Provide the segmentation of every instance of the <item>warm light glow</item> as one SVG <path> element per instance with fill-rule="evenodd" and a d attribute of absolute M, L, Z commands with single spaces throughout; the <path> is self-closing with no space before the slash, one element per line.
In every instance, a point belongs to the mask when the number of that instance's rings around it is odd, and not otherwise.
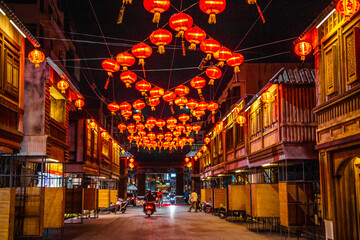
<path fill-rule="evenodd" d="M 6 16 L 5 12 L 0 8 L 0 12 L 5 16 Z"/>
<path fill-rule="evenodd" d="M 43 62 L 45 60 L 45 56 L 43 52 L 37 49 L 35 49 L 30 52 L 29 51 L 28 57 L 29 61 L 33 63 L 34 63 L 36 68 L 40 66 L 38 65 Z"/>
<path fill-rule="evenodd" d="M 25 39 L 26 37 L 26 36 L 14 22 L 10 19 L 10 22 L 17 30 Z"/>

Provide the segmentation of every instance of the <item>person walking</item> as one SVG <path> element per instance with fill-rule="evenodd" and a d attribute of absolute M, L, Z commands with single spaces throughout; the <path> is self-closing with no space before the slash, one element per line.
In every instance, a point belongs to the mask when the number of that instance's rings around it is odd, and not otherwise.
<path fill-rule="evenodd" d="M 189 212 L 191 212 L 191 210 L 193 207 L 196 214 L 197 210 L 197 202 L 198 196 L 196 192 L 194 191 L 193 191 L 190 196 L 190 207 L 188 211 Z"/>
<path fill-rule="evenodd" d="M 184 196 L 186 204 L 190 203 L 188 202 L 189 200 L 189 193 L 186 191 L 184 194 Z"/>
<path fill-rule="evenodd" d="M 158 201 L 159 203 L 159 207 L 163 207 L 163 196 L 164 194 L 161 190 L 160 188 L 157 194 Z"/>

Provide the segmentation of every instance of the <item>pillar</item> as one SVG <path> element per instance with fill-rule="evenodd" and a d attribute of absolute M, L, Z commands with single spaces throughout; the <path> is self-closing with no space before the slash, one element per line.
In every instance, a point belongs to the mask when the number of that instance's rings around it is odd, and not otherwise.
<path fill-rule="evenodd" d="M 137 195 L 140 196 L 145 196 L 145 173 L 143 172 L 138 171 L 137 176 Z"/>
<path fill-rule="evenodd" d="M 127 197 L 127 182 L 128 178 L 127 174 L 127 158 L 120 158 L 120 176 L 119 183 L 118 196 L 121 198 L 126 199 Z"/>
<path fill-rule="evenodd" d="M 183 169 L 179 169 L 177 172 L 176 177 L 176 196 L 183 196 L 184 194 L 184 174 Z"/>

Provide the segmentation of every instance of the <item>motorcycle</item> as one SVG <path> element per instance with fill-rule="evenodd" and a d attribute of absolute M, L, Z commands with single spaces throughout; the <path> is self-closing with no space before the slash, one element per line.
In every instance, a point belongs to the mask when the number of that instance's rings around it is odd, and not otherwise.
<path fill-rule="evenodd" d="M 120 198 L 116 204 L 116 206 L 115 215 L 117 211 L 122 211 L 120 212 L 125 213 L 127 207 L 129 203 L 128 201 L 124 201 L 121 199 Z"/>
<path fill-rule="evenodd" d="M 212 207 L 212 203 L 210 202 L 203 202 L 202 207 L 202 211 L 203 209 L 205 213 L 211 213 L 213 209 Z"/>
<path fill-rule="evenodd" d="M 170 204 L 173 205 L 175 204 L 175 196 L 171 195 L 173 196 L 170 196 Z"/>
<path fill-rule="evenodd" d="M 201 201 L 199 199 L 196 204 L 197 204 L 196 207 L 197 211 L 202 212 L 203 208 L 202 207 Z"/>
<path fill-rule="evenodd" d="M 157 210 L 155 210 L 155 206 L 154 202 L 148 202 L 144 203 L 144 209 L 143 209 L 145 214 L 149 217 Z"/>
<path fill-rule="evenodd" d="M 221 219 L 225 219 L 227 216 L 227 210 L 225 206 L 226 205 L 220 204 L 220 206 L 218 210 L 218 215 Z"/>

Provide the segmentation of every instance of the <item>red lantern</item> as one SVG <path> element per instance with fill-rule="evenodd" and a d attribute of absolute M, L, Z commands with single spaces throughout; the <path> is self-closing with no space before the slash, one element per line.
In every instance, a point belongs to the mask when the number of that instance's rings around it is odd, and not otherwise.
<path fill-rule="evenodd" d="M 241 54 L 237 53 L 233 53 L 231 57 L 227 60 L 227 64 L 230 66 L 234 67 L 234 72 L 236 73 L 240 72 L 239 66 L 244 62 L 244 56 Z"/>
<path fill-rule="evenodd" d="M 155 133 L 151 132 L 150 131 L 147 135 L 151 141 L 155 139 L 156 139 L 156 137 Z"/>
<path fill-rule="evenodd" d="M 127 121 L 132 114 L 132 111 L 126 110 L 122 110 L 121 113 L 121 115 L 125 117 L 125 118 Z"/>
<path fill-rule="evenodd" d="M 190 162 L 188 162 L 186 166 L 189 168 L 191 168 L 192 167 L 192 163 Z"/>
<path fill-rule="evenodd" d="M 189 100 L 186 104 L 187 107 L 192 110 L 196 108 L 197 108 L 198 104 L 199 103 L 195 100 L 191 99 L 192 100 Z"/>
<path fill-rule="evenodd" d="M 187 124 L 185 123 L 191 118 L 186 114 L 181 114 L 178 118 L 183 124 Z"/>
<path fill-rule="evenodd" d="M 164 94 L 165 93 L 163 88 L 157 87 L 155 87 L 150 90 L 150 95 L 153 97 L 159 98 L 163 96 Z"/>
<path fill-rule="evenodd" d="M 150 57 L 152 53 L 152 48 L 148 45 L 144 43 L 139 43 L 132 47 L 131 51 L 134 56 L 139 59 L 139 65 L 141 65 L 143 70 L 144 77 L 146 77 L 145 70 L 144 71 L 144 66 L 145 62 L 144 59 Z"/>
<path fill-rule="evenodd" d="M 69 88 L 69 83 L 65 80 L 61 80 L 57 83 L 57 87 L 61 92 L 61 93 L 65 94 L 67 89 Z"/>
<path fill-rule="evenodd" d="M 180 96 L 184 96 L 188 94 L 190 91 L 190 90 L 187 86 L 183 85 L 180 85 L 176 87 L 174 91 L 176 95 Z"/>
<path fill-rule="evenodd" d="M 122 123 L 121 123 L 119 124 L 118 125 L 118 129 L 119 129 L 122 134 L 124 130 L 125 131 L 127 128 L 126 124 Z"/>
<path fill-rule="evenodd" d="M 148 12 L 153 13 L 154 13 L 154 16 L 152 22 L 158 24 L 160 20 L 160 14 L 166 11 L 167 11 L 170 6 L 171 5 L 170 0 L 144 0 L 143 3 L 144 7 Z"/>
<path fill-rule="evenodd" d="M 130 169 L 133 169 L 134 167 L 134 165 L 131 161 L 129 164 Z"/>
<path fill-rule="evenodd" d="M 192 114 L 198 119 L 196 120 L 200 120 L 201 116 L 202 116 L 206 113 L 204 111 L 199 109 L 194 109 L 196 110 L 193 110 Z"/>
<path fill-rule="evenodd" d="M 132 105 L 126 102 L 121 103 L 119 106 L 119 108 L 122 112 L 124 110 L 131 111 L 132 106 L 130 106 Z"/>
<path fill-rule="evenodd" d="M 174 101 L 176 105 L 180 106 L 180 110 L 181 109 L 185 108 L 183 107 L 187 102 L 188 101 L 186 97 L 177 97 Z"/>
<path fill-rule="evenodd" d="M 155 125 L 157 121 L 155 118 L 151 117 L 149 118 L 148 118 L 146 122 L 155 126 Z"/>
<path fill-rule="evenodd" d="M 40 63 L 41 63 L 45 60 L 45 56 L 43 52 L 37 49 L 35 49 L 30 52 L 29 51 L 28 57 L 29 61 L 35 64 L 35 68 L 38 68 Z"/>
<path fill-rule="evenodd" d="M 176 130 L 181 132 L 185 130 L 185 126 L 183 124 L 179 123 L 176 125 Z"/>
<path fill-rule="evenodd" d="M 147 122 L 146 124 L 145 122 L 145 126 L 150 132 L 152 128 L 154 128 L 155 125 L 153 124 L 151 124 Z"/>
<path fill-rule="evenodd" d="M 142 130 L 139 130 L 138 133 L 140 136 L 145 136 L 146 134 L 146 132 Z M 145 129 L 145 126 L 144 127 Z"/>
<path fill-rule="evenodd" d="M 146 92 L 150 90 L 151 88 L 151 84 L 145 80 L 142 80 L 137 82 L 135 87 L 137 87 L 135 88 L 143 94 L 141 95 L 146 95 Z"/>
<path fill-rule="evenodd" d="M 202 111 L 207 110 L 208 106 L 208 103 L 206 102 L 199 102 L 197 109 L 198 109 Z"/>
<path fill-rule="evenodd" d="M 108 76 L 106 83 L 104 87 L 106 89 L 108 88 L 109 80 L 110 82 L 110 77 L 112 77 L 114 72 L 116 72 L 120 69 L 120 65 L 113 59 L 105 59 L 102 63 L 102 65 L 103 69 L 107 72 Z"/>
<path fill-rule="evenodd" d="M 160 133 L 159 132 L 156 136 L 156 138 L 160 140 L 164 139 L 164 134 Z"/>
<path fill-rule="evenodd" d="M 197 124 L 195 124 L 194 126 L 193 124 L 193 129 L 196 133 L 197 135 L 200 130 L 201 130 L 201 126 Z"/>
<path fill-rule="evenodd" d="M 173 108 L 173 102 L 176 97 L 176 94 L 174 92 L 170 91 L 166 91 L 164 95 L 162 96 L 163 100 L 169 103 L 172 113 L 174 114 L 175 112 Z"/>
<path fill-rule="evenodd" d="M 95 130 L 95 129 L 97 126 L 96 122 L 92 121 L 91 121 L 88 126 L 89 126 L 91 130 Z"/>
<path fill-rule="evenodd" d="M 179 131 L 174 131 L 173 134 L 174 136 L 179 137 L 181 134 L 181 132 Z"/>
<path fill-rule="evenodd" d="M 188 138 L 187 142 L 188 141 L 191 147 L 192 144 L 192 142 L 193 144 L 195 140 L 193 139 L 195 138 Z"/>
<path fill-rule="evenodd" d="M 351 17 L 357 13 L 360 9 L 360 4 L 358 0 L 339 0 L 337 3 L 336 8 L 337 12 L 343 16 L 345 17 L 346 21 L 349 21 Z"/>
<path fill-rule="evenodd" d="M 124 53 L 119 53 L 116 57 L 116 61 L 123 67 L 123 71 L 127 71 L 128 69 L 128 67 L 132 66 L 135 62 L 135 57 L 131 54 L 127 52 L 122 52 Z"/>
<path fill-rule="evenodd" d="M 127 88 L 130 88 L 132 83 L 133 83 L 137 80 L 137 76 L 134 72 L 130 71 L 125 71 L 120 74 L 120 80 L 125 83 Z"/>
<path fill-rule="evenodd" d="M 166 124 L 164 120 L 160 119 L 159 118 L 156 122 L 156 125 L 161 131 L 162 129 L 165 125 Z"/>
<path fill-rule="evenodd" d="M 196 50 L 196 44 L 199 44 L 206 39 L 206 35 L 205 31 L 200 28 L 195 26 L 196 27 L 189 28 L 185 33 L 185 38 L 190 44 L 189 49 L 192 50 Z"/>
<path fill-rule="evenodd" d="M 144 107 L 145 108 L 146 105 L 144 101 L 140 100 L 135 100 L 137 101 L 133 102 L 132 107 L 133 105 L 133 108 L 137 110 L 141 113 L 141 111 Z"/>
<path fill-rule="evenodd" d="M 312 49 L 312 47 L 310 43 L 303 41 L 300 42 L 296 44 L 294 49 L 295 53 L 299 56 L 301 56 L 301 60 L 304 61 L 306 56 L 311 53 Z"/>
<path fill-rule="evenodd" d="M 206 61 L 211 59 L 211 54 L 213 54 L 219 50 L 221 45 L 220 44 L 219 42 L 215 40 L 210 38 L 210 39 L 205 40 L 201 42 L 200 47 L 203 52 L 207 53 Z"/>
<path fill-rule="evenodd" d="M 143 123 L 137 123 L 136 126 L 136 128 L 139 132 L 138 132 L 140 135 L 140 130 L 141 131 L 145 129 L 145 127 Z"/>
<path fill-rule="evenodd" d="M 165 52 L 165 48 L 164 46 L 169 44 L 172 40 L 172 33 L 167 30 L 163 29 L 159 29 L 152 32 L 152 34 L 150 36 L 150 40 L 154 45 L 158 46 L 158 51 L 160 54 L 164 54 Z"/>
<path fill-rule="evenodd" d="M 84 104 L 84 100 L 80 99 L 79 99 L 75 101 L 75 106 L 79 109 L 77 110 L 82 110 L 82 106 L 83 107 L 85 103 Z"/>
<path fill-rule="evenodd" d="M 127 137 L 130 143 L 132 143 L 130 142 L 134 139 L 133 135 L 128 135 L 128 137 Z"/>
<path fill-rule="evenodd" d="M 275 99 L 275 97 L 272 93 L 268 92 L 264 92 L 261 96 L 262 101 L 266 103 L 270 103 L 274 101 Z"/>
<path fill-rule="evenodd" d="M 115 112 L 119 111 L 120 107 L 116 102 L 111 102 L 113 103 L 109 103 L 107 106 L 108 110 L 110 111 L 112 115 L 115 115 Z"/>
<path fill-rule="evenodd" d="M 170 138 L 171 139 L 173 135 L 171 132 L 166 132 L 165 134 L 165 138 Z"/>
<path fill-rule="evenodd" d="M 180 12 L 175 14 L 174 14 L 170 17 L 169 22 L 170 27 L 174 30 L 178 32 L 179 33 L 175 36 L 178 37 L 183 37 L 186 30 L 192 27 L 193 23 L 193 21 L 192 17 L 187 14 Z"/>
<path fill-rule="evenodd" d="M 245 117 L 241 115 L 242 116 L 238 116 L 236 120 L 237 123 L 241 126 L 243 126 L 244 123 L 245 125 L 246 119 Z"/>
<path fill-rule="evenodd" d="M 188 123 L 185 127 L 185 132 L 186 130 L 187 135 L 189 135 L 193 129 L 193 126 L 189 124 Z"/>
<path fill-rule="evenodd" d="M 185 161 L 186 163 L 190 161 L 190 158 L 189 157 L 185 157 Z"/>
<path fill-rule="evenodd" d="M 217 111 L 219 107 L 217 103 L 215 102 L 210 102 L 208 105 L 208 110 L 212 112 L 212 123 L 215 123 L 215 117 L 216 111 Z"/>
<path fill-rule="evenodd" d="M 137 123 L 141 122 L 143 118 L 142 114 L 138 113 L 137 113 L 133 115 L 133 118 L 136 122 Z"/>
<path fill-rule="evenodd" d="M 208 67 L 206 70 L 206 75 L 210 78 L 209 85 L 214 85 L 214 79 L 219 79 L 222 75 L 222 73 L 220 69 L 214 66 L 212 67 Z"/>
<path fill-rule="evenodd" d="M 196 77 L 192 79 L 190 83 L 191 87 L 195 88 L 196 89 L 197 89 L 199 95 L 202 101 L 204 101 L 204 99 L 201 89 L 202 88 L 206 85 L 206 80 L 204 78 L 200 77 Z"/>
<path fill-rule="evenodd" d="M 224 0 L 200 0 L 199 5 L 201 10 L 205 13 L 210 15 L 208 20 L 209 24 L 213 24 L 212 23 L 216 24 L 216 14 L 218 14 L 225 10 L 226 5 L 226 1 Z"/>
<path fill-rule="evenodd" d="M 224 62 L 228 60 L 232 55 L 232 54 L 231 50 L 227 48 L 222 46 L 217 52 L 213 53 L 214 58 L 218 60 L 220 62 L 217 65 L 221 67 L 225 66 L 224 65 Z"/>
<path fill-rule="evenodd" d="M 211 139 L 209 137 L 205 137 L 204 141 L 206 145 L 207 144 L 210 143 Z"/>
<path fill-rule="evenodd" d="M 148 105 L 151 106 L 151 110 L 154 111 L 155 111 L 155 107 L 160 104 L 160 99 L 155 97 L 149 97 L 148 100 L 149 101 Z"/>
<path fill-rule="evenodd" d="M 167 118 L 166 124 L 167 122 L 167 125 L 176 125 L 177 123 L 177 119 L 176 119 L 172 117 L 171 116 L 168 120 Z"/>
<path fill-rule="evenodd" d="M 136 127 L 135 124 L 131 123 L 127 126 L 127 129 L 130 131 L 134 131 Z"/>

